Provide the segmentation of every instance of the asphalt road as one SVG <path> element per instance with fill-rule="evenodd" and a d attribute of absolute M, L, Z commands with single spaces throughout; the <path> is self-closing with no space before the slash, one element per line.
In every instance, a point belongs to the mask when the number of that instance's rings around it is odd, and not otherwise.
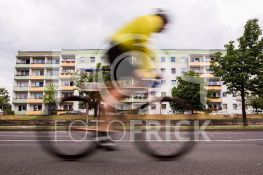
<path fill-rule="evenodd" d="M 246 174 L 263 175 L 263 131 L 236 131 L 234 132 L 209 132 L 208 134 L 212 141 L 200 141 L 192 152 L 180 159 L 175 161 L 157 161 L 143 154 L 136 149 L 132 142 L 126 141 L 118 143 L 119 150 L 114 152 L 98 151 L 90 157 L 85 158 L 80 161 L 65 161 L 59 160 L 51 156 L 41 149 L 34 132 L 0 132 L 0 175 L 6 175 L 10 174 L 15 175 L 33 175 L 52 174 L 57 175 L 61 174 L 66 175 L 95 175 L 99 174 L 108 175 L 135 175 L 139 174 L 162 175 L 184 175 L 188 174 L 201 175 L 215 175 L 219 174 L 240 175 Z"/>

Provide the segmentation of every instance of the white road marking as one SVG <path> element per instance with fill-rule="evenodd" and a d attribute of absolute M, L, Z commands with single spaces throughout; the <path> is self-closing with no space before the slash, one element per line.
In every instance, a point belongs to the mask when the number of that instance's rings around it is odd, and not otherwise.
<path fill-rule="evenodd" d="M 244 142 L 259 141 L 263 141 L 263 139 L 237 139 L 235 140 L 194 140 L 194 142 Z M 37 142 L 35 141 L 40 142 L 46 142 L 51 141 L 56 142 L 54 141 L 59 142 L 74 142 L 79 143 L 78 141 L 68 140 L 0 140 L 0 142 Z M 172 140 L 164 140 L 166 141 L 160 140 L 148 140 L 146 141 L 157 142 L 186 142 L 188 141 Z M 122 140 L 121 143 L 122 141 L 127 142 L 135 142 L 132 140 Z M 84 140 L 86 141 L 82 141 L 80 142 L 95 141 L 93 140 Z M 136 140 L 139 141 L 145 141 L 143 140 Z"/>

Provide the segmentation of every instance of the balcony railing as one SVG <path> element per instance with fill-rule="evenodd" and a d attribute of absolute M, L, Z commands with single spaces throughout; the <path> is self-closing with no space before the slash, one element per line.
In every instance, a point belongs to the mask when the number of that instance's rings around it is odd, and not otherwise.
<path fill-rule="evenodd" d="M 12 102 L 15 103 L 27 103 L 27 98 L 13 98 Z"/>
<path fill-rule="evenodd" d="M 29 76 L 29 72 L 28 74 L 17 74 L 14 76 Z"/>
<path fill-rule="evenodd" d="M 32 62 L 32 64 L 45 64 L 45 61 L 40 61 L 42 62 Z"/>
<path fill-rule="evenodd" d="M 60 62 L 65 63 L 75 63 L 75 60 L 63 60 Z"/>
<path fill-rule="evenodd" d="M 30 62 L 16 62 L 16 64 L 30 64 Z"/>
<path fill-rule="evenodd" d="M 28 87 L 29 86 L 14 86 L 13 90 L 16 91 L 27 91 Z"/>

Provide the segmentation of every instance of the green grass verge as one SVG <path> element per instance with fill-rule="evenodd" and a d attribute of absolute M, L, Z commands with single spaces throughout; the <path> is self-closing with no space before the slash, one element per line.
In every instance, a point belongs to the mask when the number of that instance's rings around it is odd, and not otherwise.
<path fill-rule="evenodd" d="M 54 131 L 56 127 L 52 126 L 0 126 L 0 131 L 50 131 Z M 205 130 L 223 130 L 221 131 L 228 130 L 262 130 L 263 132 L 263 125 L 251 125 L 247 126 L 235 125 L 224 125 L 219 126 L 207 126 Z M 135 130 L 150 130 L 163 129 L 168 128 L 163 126 L 159 127 L 147 126 L 143 126 L 141 127 L 136 127 Z M 56 130 L 68 130 L 68 127 L 62 126 L 58 126 L 57 125 Z M 180 126 L 180 130 L 185 130 L 190 129 L 189 127 L 185 126 L 181 127 Z M 127 125 L 124 130 L 129 131 L 129 127 Z M 171 126 L 170 129 L 175 129 L 175 127 Z"/>
<path fill-rule="evenodd" d="M 175 115 L 128 115 L 128 119 L 133 120 L 145 120 L 143 119 L 152 120 L 186 120 L 190 119 L 205 120 L 242 120 L 242 116 L 240 115 L 210 115 L 206 114 L 186 115 L 179 114 Z M 16 120 L 24 121 L 37 120 L 45 120 L 49 119 L 56 120 L 77 120 L 96 119 L 98 119 L 93 117 L 95 116 L 77 115 L 66 115 L 46 116 L 26 116 L 6 115 L 8 116 L 2 115 L 4 116 L 0 116 L 0 121 L 9 120 L 9 121 Z M 261 115 L 247 115 L 247 119 L 250 120 L 259 119 L 263 119 L 263 114 L 259 114 Z"/>

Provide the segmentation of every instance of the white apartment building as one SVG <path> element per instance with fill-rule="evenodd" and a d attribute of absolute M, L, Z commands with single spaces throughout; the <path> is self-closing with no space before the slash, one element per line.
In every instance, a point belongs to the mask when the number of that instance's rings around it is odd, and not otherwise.
<path fill-rule="evenodd" d="M 63 49 L 60 51 L 19 51 L 17 55 L 17 60 L 15 68 L 15 72 L 13 93 L 13 108 L 16 115 L 40 115 L 44 114 L 48 107 L 43 103 L 44 87 L 53 82 L 58 89 L 57 98 L 60 99 L 68 95 L 77 94 L 74 84 L 74 73 L 83 69 L 95 69 L 98 63 L 106 64 L 105 56 L 103 54 L 105 50 L 93 49 L 75 50 Z M 213 91 L 213 95 L 207 107 L 220 112 L 230 114 L 234 114 L 241 113 L 241 104 L 232 94 L 226 94 L 226 87 L 221 82 L 219 77 L 215 77 L 209 69 L 210 62 L 214 57 L 214 53 L 219 51 L 224 52 L 223 50 L 213 50 L 164 49 L 160 50 L 156 50 L 156 56 L 153 58 L 156 70 L 162 74 L 164 78 L 160 87 L 150 89 L 146 92 L 139 92 L 133 93 L 131 97 L 124 100 L 125 106 L 119 106 L 120 109 L 133 108 L 137 105 L 144 102 L 152 96 L 171 96 L 171 90 L 176 84 L 176 78 L 189 70 L 199 73 L 201 77 L 205 78 L 207 85 L 207 89 Z M 156 104 L 150 107 L 149 112 L 152 114 L 171 114 L 175 113 L 171 109 L 168 103 Z M 77 102 L 67 102 L 58 105 L 59 109 L 63 111 L 74 110 L 78 110 L 78 106 Z M 133 59 L 136 60 L 136 55 L 133 55 Z"/>

